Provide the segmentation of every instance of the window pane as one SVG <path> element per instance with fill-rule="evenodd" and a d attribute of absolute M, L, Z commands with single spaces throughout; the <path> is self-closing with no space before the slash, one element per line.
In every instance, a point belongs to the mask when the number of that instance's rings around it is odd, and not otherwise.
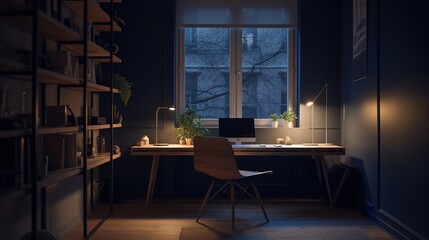
<path fill-rule="evenodd" d="M 287 50 L 287 29 L 283 28 L 246 28 L 242 30 L 242 102 L 243 104 L 242 109 L 243 117 L 264 118 L 268 118 L 271 113 L 281 113 L 287 110 L 287 70 L 288 63 Z"/>
<path fill-rule="evenodd" d="M 184 28 L 184 51 L 185 57 L 184 70 L 185 74 L 184 78 L 185 90 L 185 108 L 193 108 L 197 110 L 200 117 L 205 118 L 217 118 L 229 116 L 229 107 L 230 57 L 230 44 L 229 40 L 230 36 L 229 29 L 225 28 Z"/>

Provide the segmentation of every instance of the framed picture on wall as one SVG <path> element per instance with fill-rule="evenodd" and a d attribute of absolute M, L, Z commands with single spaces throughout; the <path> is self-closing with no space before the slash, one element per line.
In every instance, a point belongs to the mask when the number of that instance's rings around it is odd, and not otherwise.
<path fill-rule="evenodd" d="M 367 78 L 368 68 L 367 64 L 368 62 L 367 55 L 368 57 L 367 44 L 367 0 L 353 0 L 353 81 L 358 81 Z"/>

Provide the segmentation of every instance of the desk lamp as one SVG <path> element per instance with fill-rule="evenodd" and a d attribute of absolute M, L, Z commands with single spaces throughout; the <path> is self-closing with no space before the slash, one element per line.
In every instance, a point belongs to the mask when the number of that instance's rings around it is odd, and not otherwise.
<path fill-rule="evenodd" d="M 306 106 L 311 107 L 311 127 L 312 141 L 311 143 L 315 145 L 331 145 L 331 144 L 327 142 L 327 138 L 328 134 L 327 132 L 328 116 L 328 84 L 326 83 L 313 100 L 307 102 L 306 105 Z M 324 89 L 325 91 L 325 143 L 321 144 L 314 144 L 314 104 L 317 99 L 323 91 Z"/>
<path fill-rule="evenodd" d="M 174 111 L 175 109 L 175 107 L 173 106 L 169 107 L 158 107 L 156 111 L 156 128 L 155 132 L 156 136 L 155 138 L 155 142 L 154 146 L 168 146 L 168 143 L 158 143 L 158 114 L 160 109 L 167 109 L 171 111 Z"/>

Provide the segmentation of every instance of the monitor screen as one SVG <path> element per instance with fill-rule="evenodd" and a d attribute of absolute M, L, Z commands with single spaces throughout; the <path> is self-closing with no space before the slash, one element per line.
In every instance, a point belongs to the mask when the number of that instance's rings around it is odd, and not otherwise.
<path fill-rule="evenodd" d="M 243 142 L 255 142 L 256 140 L 255 134 L 254 119 L 252 118 L 219 118 L 219 137 L 225 137 L 230 141 L 236 144 L 240 144 Z"/>

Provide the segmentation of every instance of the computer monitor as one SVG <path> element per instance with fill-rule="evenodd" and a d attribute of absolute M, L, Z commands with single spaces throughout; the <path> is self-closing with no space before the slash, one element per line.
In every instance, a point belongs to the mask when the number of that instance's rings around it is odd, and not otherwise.
<path fill-rule="evenodd" d="M 254 118 L 219 118 L 219 137 L 223 137 L 227 138 L 231 142 L 236 144 L 240 144 L 243 142 L 256 142 L 254 122 Z"/>

